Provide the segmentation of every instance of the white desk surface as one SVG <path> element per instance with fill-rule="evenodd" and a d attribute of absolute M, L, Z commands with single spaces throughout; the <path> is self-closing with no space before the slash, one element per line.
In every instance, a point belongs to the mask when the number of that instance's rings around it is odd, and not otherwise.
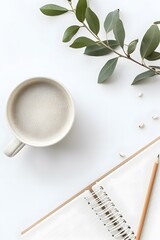
<path fill-rule="evenodd" d="M 156 114 L 160 115 L 160 79 L 153 78 L 135 86 L 130 85 L 136 75 L 145 69 L 134 64 L 121 60 L 112 78 L 106 83 L 101 85 L 97 84 L 97 77 L 101 68 L 109 57 L 91 57 L 83 55 L 83 49 L 76 50 L 69 48 L 67 44 L 61 42 L 64 30 L 69 26 L 76 23 L 73 16 L 68 14 L 57 17 L 46 17 L 38 10 L 43 4 L 54 3 L 67 7 L 67 1 L 22 0 L 6 1 L 1 1 L 0 28 L 0 69 L 1 77 L 0 100 L 0 129 L 1 133 L 0 172 L 0 238 L 4 240 L 15 240 L 20 239 L 20 232 L 34 222 L 108 170 L 123 160 L 119 155 L 120 151 L 128 156 L 155 138 L 160 135 L 160 120 L 153 120 L 152 116 Z M 35 148 L 27 146 L 16 156 L 12 160 L 2 153 L 12 136 L 6 120 L 5 111 L 8 97 L 12 90 L 22 81 L 34 76 L 45 76 L 62 82 L 70 91 L 74 99 L 76 114 L 74 126 L 65 139 L 52 147 L 42 148 Z M 120 8 L 121 14 L 126 30 L 126 38 L 127 42 L 141 37 L 154 21 L 159 20 L 159 1 L 132 0 L 128 2 L 115 0 L 111 1 L 100 0 L 96 1 L 90 0 L 90 5 L 101 18 L 102 24 L 107 12 Z M 146 126 L 143 130 L 138 128 L 139 122 L 144 122 Z M 143 92 L 143 98 L 138 97 L 139 92 Z"/>

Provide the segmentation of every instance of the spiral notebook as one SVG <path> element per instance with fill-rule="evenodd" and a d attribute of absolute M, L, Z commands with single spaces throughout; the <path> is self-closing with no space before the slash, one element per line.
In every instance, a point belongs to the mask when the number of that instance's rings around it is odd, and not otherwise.
<path fill-rule="evenodd" d="M 147 189 L 150 176 L 155 159 L 160 152 L 160 137 L 159 137 L 153 141 L 116 167 L 85 188 L 66 202 L 45 216 L 37 222 L 22 232 L 22 239 L 25 240 L 104 240 L 120 239 L 125 240 L 131 240 L 135 239 L 135 233 L 136 233 L 145 195 Z M 158 172 L 156 179 L 144 229 L 141 239 L 150 240 L 159 239 L 160 207 L 160 175 Z"/>

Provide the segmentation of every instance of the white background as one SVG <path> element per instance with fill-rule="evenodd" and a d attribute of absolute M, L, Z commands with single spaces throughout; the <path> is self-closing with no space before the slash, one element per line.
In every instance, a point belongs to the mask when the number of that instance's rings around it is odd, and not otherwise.
<path fill-rule="evenodd" d="M 1 135 L 0 170 L 0 238 L 4 240 L 15 240 L 20 239 L 20 232 L 31 224 L 50 211 L 114 166 L 123 160 L 119 155 L 120 151 L 128 156 L 156 137 L 160 135 L 160 120 L 153 121 L 152 116 L 156 114 L 160 115 L 160 78 L 152 78 L 135 86 L 130 85 L 136 75 L 145 70 L 137 65 L 123 60 L 119 62 L 113 77 L 105 84 L 97 85 L 97 77 L 100 70 L 110 56 L 98 57 L 91 57 L 83 55 L 83 49 L 76 50 L 69 48 L 69 44 L 62 43 L 63 32 L 69 25 L 77 23 L 72 14 L 67 14 L 56 17 L 49 17 L 42 15 L 38 8 L 47 3 L 55 3 L 67 7 L 68 3 L 64 0 L 47 1 L 43 0 L 0 0 L 0 76 L 1 80 L 0 95 L 0 131 Z M 24 80 L 37 76 L 42 76 L 54 79 L 64 84 L 72 94 L 74 100 L 76 113 L 75 122 L 72 129 L 65 139 L 52 147 L 42 148 L 35 148 L 27 146 L 16 156 L 12 159 L 5 156 L 3 152 L 7 144 L 12 139 L 12 134 L 7 123 L 5 112 L 7 100 L 12 90 Z M 116 0 L 110 1 L 102 0 L 96 1 L 90 0 L 90 5 L 100 18 L 102 23 L 101 36 L 103 40 L 105 36 L 103 28 L 103 22 L 108 12 L 120 8 L 126 31 L 126 43 L 137 38 L 142 39 L 143 35 L 153 22 L 159 20 L 159 0 L 147 1 L 142 0 L 120 1 Z M 137 128 L 140 121 L 145 123 L 145 129 Z M 86 32 L 80 31 L 79 35 L 90 36 Z M 139 92 L 143 92 L 143 98 L 138 97 Z M 139 54 L 134 54 L 135 58 L 139 59 Z"/>

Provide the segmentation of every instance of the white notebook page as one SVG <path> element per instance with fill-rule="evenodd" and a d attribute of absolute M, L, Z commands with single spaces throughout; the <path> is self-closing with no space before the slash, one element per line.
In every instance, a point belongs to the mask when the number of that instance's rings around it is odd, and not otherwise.
<path fill-rule="evenodd" d="M 146 193 L 150 179 L 154 162 L 160 152 L 160 140 L 146 150 L 118 169 L 95 185 L 93 188 L 95 191 L 100 184 L 105 190 L 115 204 L 117 208 L 122 214 L 135 233 L 137 229 Z M 159 166 L 153 190 L 146 220 L 141 238 L 143 240 L 152 240 L 159 239 L 160 210 L 160 166 Z"/>
<path fill-rule="evenodd" d="M 22 236 L 22 240 L 54 240 L 52 239 L 59 240 L 99 240 L 97 239 L 103 240 L 107 240 L 113 239 L 108 232 L 103 226 L 101 222 L 97 220 L 97 217 L 88 205 L 84 197 L 87 193 L 85 192 L 59 210 L 32 229 Z"/>

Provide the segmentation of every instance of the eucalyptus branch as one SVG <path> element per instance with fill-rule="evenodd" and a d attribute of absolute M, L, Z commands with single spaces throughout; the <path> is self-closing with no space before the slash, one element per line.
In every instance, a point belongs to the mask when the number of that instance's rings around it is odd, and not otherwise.
<path fill-rule="evenodd" d="M 95 41 L 89 38 L 83 36 L 78 38 L 74 40 L 70 47 L 75 48 L 81 48 L 85 47 L 85 54 L 91 56 L 102 56 L 107 55 L 111 53 L 116 53 L 117 57 L 109 60 L 103 67 L 99 73 L 98 82 L 101 83 L 107 80 L 113 73 L 117 64 L 119 58 L 124 58 L 147 69 L 147 71 L 137 75 L 132 83 L 132 85 L 142 80 L 156 75 L 160 75 L 159 66 L 153 66 L 151 65 L 147 66 L 144 60 L 146 59 L 149 61 L 155 61 L 160 59 L 160 52 L 155 51 L 159 45 L 160 41 L 160 31 L 158 27 L 159 21 L 155 22 L 148 30 L 143 37 L 140 47 L 140 53 L 142 61 L 140 62 L 130 56 L 136 50 L 138 39 L 134 40 L 127 45 L 124 43 L 125 37 L 125 31 L 122 20 L 120 18 L 119 13 L 119 9 L 109 13 L 106 17 L 104 24 L 104 28 L 106 32 L 106 36 L 109 32 L 113 31 L 115 39 L 111 39 L 101 40 L 98 34 L 100 29 L 100 23 L 98 18 L 96 14 L 89 8 L 87 4 L 87 0 L 79 0 L 75 9 L 73 6 L 71 0 L 67 0 L 71 8 L 72 9 L 67 9 L 63 7 L 53 4 L 48 4 L 44 6 L 40 9 L 43 14 L 50 16 L 54 16 L 63 14 L 67 12 L 72 12 L 80 23 L 83 25 L 75 25 L 68 27 L 65 32 L 63 38 L 63 42 L 69 42 L 76 33 L 78 32 L 79 28 L 83 27 L 94 37 Z M 115 49 L 120 46 L 124 54 L 120 53 Z"/>
<path fill-rule="evenodd" d="M 124 49 L 123 47 L 123 51 L 125 55 L 123 55 L 118 52 L 112 48 L 107 44 L 106 44 L 100 39 L 98 35 L 94 34 L 84 22 L 83 21 L 83 26 L 90 32 L 92 36 L 96 38 L 96 40 L 104 46 L 116 54 L 120 57 L 122 57 L 131 61 L 141 66 L 150 70 L 153 70 L 151 67 L 145 65 L 143 60 L 142 63 L 135 60 L 136 59 L 131 58 L 131 56 L 125 53 Z M 68 1 L 70 6 L 71 6 L 72 11 L 76 16 L 76 12 L 73 6 L 71 1 Z M 154 70 L 156 73 L 159 74 L 158 71 Z"/>
<path fill-rule="evenodd" d="M 87 32 L 88 30 L 95 39 L 96 37 L 96 40 L 108 49 L 115 53 L 116 54 L 120 56 L 118 57 L 121 57 L 128 58 L 124 56 L 116 51 L 107 44 L 106 44 L 100 39 L 98 35 L 94 34 L 84 22 L 81 24 L 83 24 L 83 28 L 84 26 L 87 30 Z M 75 15 L 76 17 L 76 12 L 73 6 L 71 1 L 68 1 L 70 6 L 71 6 L 72 11 Z"/>

